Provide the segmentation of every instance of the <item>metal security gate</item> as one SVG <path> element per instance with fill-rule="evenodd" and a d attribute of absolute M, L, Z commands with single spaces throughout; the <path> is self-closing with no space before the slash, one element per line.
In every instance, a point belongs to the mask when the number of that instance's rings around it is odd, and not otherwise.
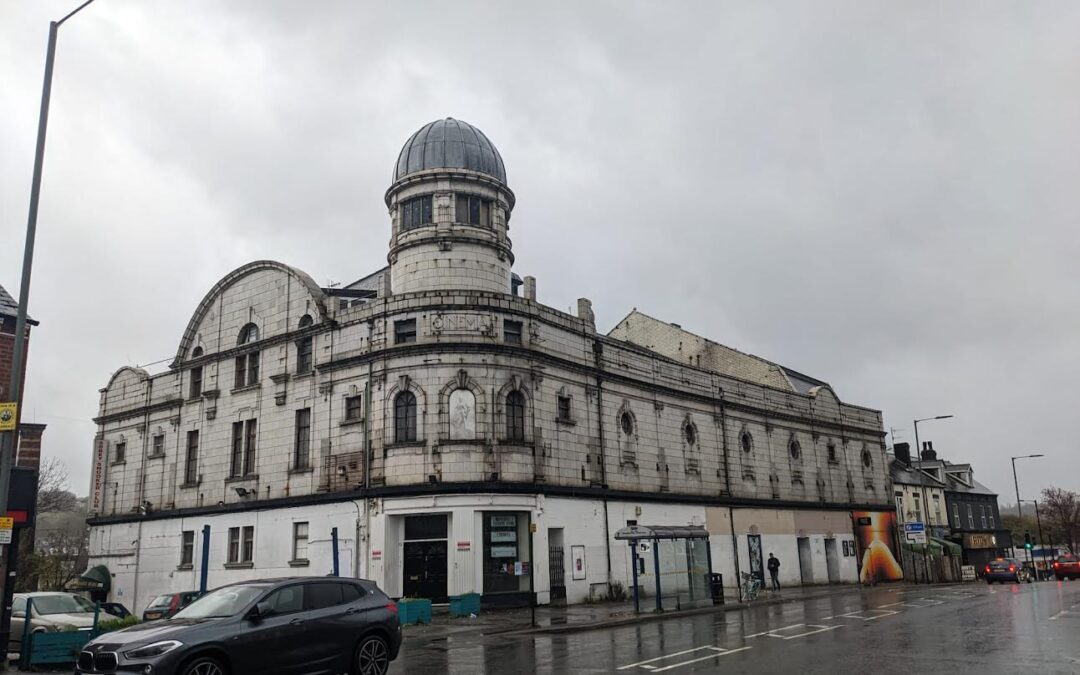
<path fill-rule="evenodd" d="M 566 599 L 565 577 L 564 548 L 561 546 L 549 546 L 549 566 L 550 588 L 550 596 L 552 601 Z"/>

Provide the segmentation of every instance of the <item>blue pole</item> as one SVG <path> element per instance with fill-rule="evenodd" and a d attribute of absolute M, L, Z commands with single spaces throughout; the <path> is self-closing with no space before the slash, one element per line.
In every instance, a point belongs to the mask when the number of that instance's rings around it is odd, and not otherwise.
<path fill-rule="evenodd" d="M 656 596 L 656 612 L 663 612 L 662 604 L 661 593 L 660 562 L 659 564 L 658 539 L 653 539 L 653 551 L 655 578 Z"/>
<path fill-rule="evenodd" d="M 638 557 L 636 551 L 636 542 L 632 539 L 629 543 L 631 552 L 633 587 L 635 614 L 640 613 L 639 600 L 638 563 Z"/>
<path fill-rule="evenodd" d="M 708 591 L 708 597 L 712 596 L 712 590 L 711 586 L 713 569 L 712 565 L 711 548 L 711 543 L 709 537 L 705 537 L 705 545 L 707 557 L 708 572 L 705 579 L 705 586 Z"/>
<path fill-rule="evenodd" d="M 210 540 L 210 535 L 211 529 L 208 524 L 203 526 L 202 535 L 202 548 L 200 578 L 200 596 L 207 592 Z"/>
<path fill-rule="evenodd" d="M 338 528 L 334 526 L 331 531 L 332 545 L 333 576 L 338 577 L 339 576 L 339 551 Z"/>

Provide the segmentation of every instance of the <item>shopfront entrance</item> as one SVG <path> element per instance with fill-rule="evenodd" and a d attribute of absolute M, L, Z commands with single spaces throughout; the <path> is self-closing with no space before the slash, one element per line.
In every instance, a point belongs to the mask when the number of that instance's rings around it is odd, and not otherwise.
<path fill-rule="evenodd" d="M 529 521 L 529 513 L 502 512 L 484 512 L 483 517 L 483 600 L 485 604 L 503 606 L 518 606 L 527 605 L 532 591 L 531 576 L 532 572 Z"/>
<path fill-rule="evenodd" d="M 448 526 L 446 513 L 433 515 L 405 516 L 403 548 L 403 596 L 429 599 L 437 603 L 448 602 L 447 582 L 448 576 L 448 545 L 447 538 Z"/>

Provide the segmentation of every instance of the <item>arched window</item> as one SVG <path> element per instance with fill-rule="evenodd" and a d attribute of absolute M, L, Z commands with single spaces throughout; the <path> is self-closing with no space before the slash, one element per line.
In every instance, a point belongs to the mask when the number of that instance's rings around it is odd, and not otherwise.
<path fill-rule="evenodd" d="M 862 460 L 864 467 L 868 468 L 872 467 L 872 453 L 867 449 L 862 450 Z"/>
<path fill-rule="evenodd" d="M 697 440 L 696 429 L 693 423 L 687 422 L 684 426 L 683 432 L 686 443 L 690 446 L 694 446 Z"/>
<path fill-rule="evenodd" d="M 794 439 L 789 442 L 789 452 L 793 460 L 794 459 L 799 459 L 801 455 L 801 447 L 798 441 Z"/>
<path fill-rule="evenodd" d="M 202 392 L 203 370 L 201 366 L 196 366 L 191 369 L 190 376 L 189 398 L 193 399 L 200 397 Z M 191 357 L 194 359 L 203 356 L 203 348 L 197 345 L 192 352 Z"/>
<path fill-rule="evenodd" d="M 507 439 L 515 441 L 525 441 L 525 398 L 521 391 L 510 391 L 506 398 L 506 409 Z"/>
<path fill-rule="evenodd" d="M 408 442 L 415 442 L 417 438 L 416 413 L 417 403 L 415 395 L 408 391 L 403 391 L 396 396 L 394 405 L 395 433 L 395 442 L 399 443 Z"/>
<path fill-rule="evenodd" d="M 753 444 L 753 440 L 751 435 L 748 431 L 744 431 L 741 435 L 740 442 L 742 450 L 746 453 L 752 452 Z"/>
<path fill-rule="evenodd" d="M 259 351 L 251 351 L 236 357 L 235 364 L 234 388 L 257 385 L 259 381 Z M 251 344 L 257 342 L 259 338 L 258 326 L 250 322 L 241 329 L 238 340 L 240 346 Z"/>
<path fill-rule="evenodd" d="M 634 430 L 634 418 L 628 411 L 624 411 L 620 416 L 620 426 L 623 433 L 629 436 L 633 434 Z"/>
<path fill-rule="evenodd" d="M 296 374 L 306 374 L 311 372 L 313 368 L 313 337 L 309 335 L 299 339 L 296 343 L 297 351 Z M 309 315 L 304 315 L 300 320 L 298 328 L 302 330 L 313 325 L 313 318 Z"/>

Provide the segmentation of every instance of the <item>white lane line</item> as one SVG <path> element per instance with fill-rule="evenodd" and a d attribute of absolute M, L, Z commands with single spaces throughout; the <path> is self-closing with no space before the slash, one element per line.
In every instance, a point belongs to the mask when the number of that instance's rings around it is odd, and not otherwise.
<path fill-rule="evenodd" d="M 1069 610 L 1062 610 L 1057 614 L 1049 618 L 1049 620 L 1055 620 L 1067 614 Z"/>
<path fill-rule="evenodd" d="M 820 618 L 822 619 L 820 620 L 830 620 L 836 617 L 832 616 L 831 614 L 830 616 Z"/>
<path fill-rule="evenodd" d="M 777 637 L 786 640 L 796 639 L 820 633 L 830 631 L 842 627 L 838 625 L 832 626 L 821 626 L 810 624 L 808 624 L 807 627 L 816 629 L 795 635 L 783 636 L 774 635 L 771 637 Z"/>
<path fill-rule="evenodd" d="M 761 636 L 770 634 L 778 631 L 782 631 L 787 630 L 805 625 L 806 624 L 800 623 L 784 627 L 774 629 L 745 636 L 747 639 Z"/>
<path fill-rule="evenodd" d="M 655 668 L 650 672 L 661 672 L 688 665 L 695 663 L 725 656 L 739 652 L 751 649 L 751 647 L 748 646 L 731 650 L 722 650 L 719 648 L 709 648 L 718 650 L 718 653 L 707 656 L 689 660 L 667 666 L 660 668 Z"/>
<path fill-rule="evenodd" d="M 898 602 L 897 602 L 881 605 L 874 609 L 886 608 L 904 604 L 906 604 L 902 601 Z"/>
<path fill-rule="evenodd" d="M 702 646 L 666 655 L 627 665 L 617 668 L 617 670 L 623 670 L 640 666 L 647 667 L 646 665 L 654 662 L 667 659 L 707 649 L 718 649 L 711 646 Z"/>
<path fill-rule="evenodd" d="M 838 616 L 848 618 L 859 619 L 865 621 L 871 621 L 900 613 L 892 610 L 872 609 L 859 611 L 844 614 Z M 868 617 L 859 615 L 871 613 L 869 612 L 881 612 L 877 615 Z"/>

